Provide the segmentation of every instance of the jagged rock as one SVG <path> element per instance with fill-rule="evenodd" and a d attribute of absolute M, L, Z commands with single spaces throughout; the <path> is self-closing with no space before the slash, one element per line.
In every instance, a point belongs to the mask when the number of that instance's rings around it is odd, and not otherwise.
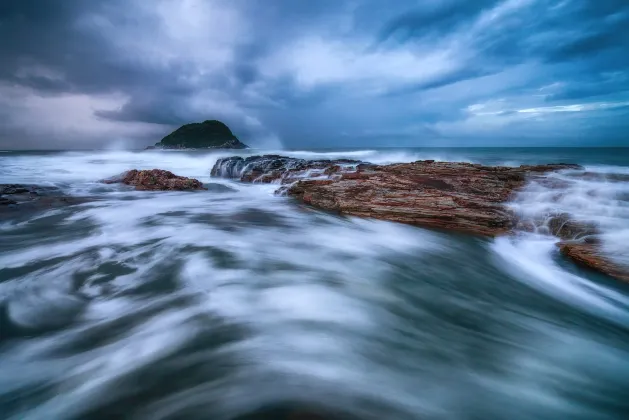
<path fill-rule="evenodd" d="M 195 179 L 176 175 L 169 171 L 157 169 L 147 170 L 136 170 L 134 169 L 112 178 L 101 181 L 107 184 L 120 183 L 135 186 L 136 190 L 164 191 L 171 190 L 183 191 L 184 190 L 204 190 L 203 184 L 199 181 Z"/>
<path fill-rule="evenodd" d="M 249 147 L 242 143 L 237 138 L 225 124 L 216 120 L 208 120 L 201 123 L 186 124 L 164 138 L 154 146 L 150 146 L 146 149 L 178 149 L 199 148 L 222 149 L 245 149 Z"/>
<path fill-rule="evenodd" d="M 601 253 L 599 245 L 596 241 L 583 241 L 579 242 L 559 242 L 558 245 L 562 254 L 568 257 L 578 264 L 595 270 L 603 273 L 620 280 L 629 282 L 629 268 L 616 263 L 607 258 Z"/>

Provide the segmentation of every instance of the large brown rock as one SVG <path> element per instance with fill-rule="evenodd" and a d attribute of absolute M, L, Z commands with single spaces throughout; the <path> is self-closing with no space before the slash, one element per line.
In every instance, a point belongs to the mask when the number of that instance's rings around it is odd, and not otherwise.
<path fill-rule="evenodd" d="M 493 236 L 507 232 L 515 226 L 515 215 L 503 205 L 515 190 L 523 185 L 526 177 L 549 171 L 580 167 L 576 165 L 565 164 L 512 167 L 493 167 L 476 164 L 427 161 L 379 166 L 352 160 L 319 160 L 311 161 L 275 155 L 224 158 L 217 161 L 212 170 L 211 175 L 238 179 L 245 182 L 273 182 L 284 184 L 277 192 L 295 197 L 310 205 L 343 214 L 387 220 L 428 227 L 454 230 L 488 236 Z"/>
<path fill-rule="evenodd" d="M 375 218 L 422 226 L 460 231 L 480 235 L 493 236 L 505 233 L 512 229 L 516 222 L 515 215 L 503 205 L 515 190 L 523 185 L 528 174 L 576 167 L 571 165 L 552 165 L 511 167 L 492 167 L 474 164 L 425 161 L 381 166 L 368 166 L 364 169 L 359 167 L 357 172 L 342 174 L 338 180 L 302 180 L 287 188 L 287 194 L 296 197 L 313 206 L 350 215 Z"/>
<path fill-rule="evenodd" d="M 176 175 L 169 171 L 157 169 L 147 170 L 133 170 L 126 172 L 119 176 L 101 181 L 108 184 L 119 183 L 135 186 L 135 190 L 163 191 L 174 190 L 178 191 L 189 190 L 204 190 L 203 184 L 196 179 Z"/>
<path fill-rule="evenodd" d="M 623 281 L 629 282 L 629 268 L 620 265 L 612 261 L 601 253 L 598 242 L 593 242 L 582 241 L 580 242 L 562 242 L 558 243 L 561 252 L 578 264 L 598 271 Z"/>
<path fill-rule="evenodd" d="M 570 215 L 564 213 L 546 215 L 538 220 L 520 220 L 504 204 L 529 179 L 537 177 L 539 182 L 554 183 L 558 181 L 541 178 L 548 171 L 583 168 L 572 164 L 525 165 L 518 167 L 494 167 L 475 164 L 426 161 L 381 166 L 353 161 L 311 161 L 272 155 L 245 158 L 236 157 L 220 159 L 212 170 L 212 175 L 238 179 L 245 182 L 275 182 L 281 184 L 277 192 L 295 197 L 312 206 L 342 214 L 380 219 L 433 228 L 452 230 L 486 236 L 495 236 L 515 230 L 528 230 L 553 235 L 565 241 L 560 243 L 561 252 L 578 263 L 622 280 L 629 280 L 629 270 L 614 263 L 601 254 L 595 238 L 599 232 L 595 224 L 571 219 Z"/>

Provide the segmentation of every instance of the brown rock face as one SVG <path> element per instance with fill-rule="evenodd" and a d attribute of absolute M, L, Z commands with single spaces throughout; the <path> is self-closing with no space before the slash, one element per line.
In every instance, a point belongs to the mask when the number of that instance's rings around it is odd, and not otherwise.
<path fill-rule="evenodd" d="M 116 177 L 102 181 L 107 184 L 118 183 L 123 183 L 127 185 L 135 186 L 136 190 L 163 191 L 174 190 L 178 191 L 189 190 L 204 190 L 203 184 L 196 179 L 178 176 L 169 171 L 157 169 L 149 170 L 143 170 L 139 171 L 134 169 Z"/>
<path fill-rule="evenodd" d="M 570 258 L 578 264 L 598 271 L 623 281 L 629 282 L 629 270 L 611 261 L 600 253 L 597 242 L 560 242 L 558 245 L 562 254 Z"/>
<path fill-rule="evenodd" d="M 503 205 L 528 179 L 541 176 L 545 172 L 568 169 L 583 169 L 577 165 L 562 164 L 509 167 L 492 167 L 475 164 L 426 161 L 382 166 L 353 161 L 310 161 L 279 156 L 255 156 L 244 159 L 239 157 L 220 159 L 212 170 L 212 175 L 233 178 L 246 182 L 276 182 L 281 185 L 276 193 L 292 196 L 314 207 L 349 215 L 374 218 L 434 228 L 445 229 L 486 236 L 496 236 L 514 230 L 529 230 L 556 236 L 565 241 L 559 244 L 562 253 L 576 262 L 622 280 L 629 281 L 629 270 L 614 263 L 600 254 L 597 240 L 598 230 L 596 225 L 571 219 L 570 214 L 541 215 L 540 220 L 520 220 Z M 544 178 L 537 180 L 548 183 Z"/>
<path fill-rule="evenodd" d="M 512 216 L 499 204 L 507 199 L 512 189 L 522 181 L 518 177 L 498 179 L 494 173 L 485 174 L 470 166 L 466 166 L 463 172 L 460 164 L 416 163 L 410 164 L 391 165 L 345 175 L 337 182 L 299 181 L 288 189 L 288 195 L 296 197 L 313 206 L 346 214 L 446 229 L 451 229 L 485 235 L 493 235 L 505 232 L 511 228 Z"/>
<path fill-rule="evenodd" d="M 503 204 L 515 190 L 523 185 L 527 174 L 568 168 L 568 165 L 555 165 L 513 168 L 493 167 L 464 163 L 418 161 L 413 163 L 369 167 L 358 172 L 343 174 L 340 179 L 332 182 L 316 180 L 305 180 L 295 183 L 287 190 L 287 194 L 296 197 L 313 206 L 346 214 L 387 220 L 410 224 L 490 236 L 506 233 L 514 227 L 515 217 Z"/>
<path fill-rule="evenodd" d="M 312 206 L 354 216 L 368 217 L 442 229 L 449 229 L 476 234 L 494 236 L 509 231 L 514 225 L 514 215 L 502 205 L 511 195 L 514 190 L 522 186 L 528 174 L 579 167 L 567 164 L 511 167 L 492 167 L 475 164 L 426 161 L 380 166 L 361 162 L 344 160 L 326 161 L 309 161 L 273 155 L 246 158 L 234 157 L 219 160 L 212 170 L 212 175 L 234 178 L 247 182 L 278 182 L 285 185 L 277 191 L 293 196 Z"/>

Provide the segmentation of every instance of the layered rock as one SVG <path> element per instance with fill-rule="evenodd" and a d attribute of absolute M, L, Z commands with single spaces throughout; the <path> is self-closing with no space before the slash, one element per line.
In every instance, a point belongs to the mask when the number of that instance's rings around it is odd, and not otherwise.
<path fill-rule="evenodd" d="M 169 171 L 157 169 L 147 170 L 138 170 L 134 169 L 112 178 L 101 181 L 107 184 L 119 183 L 134 186 L 136 190 L 153 191 L 166 191 L 203 190 L 205 189 L 202 183 L 196 179 L 176 175 Z"/>
<path fill-rule="evenodd" d="M 515 225 L 515 215 L 502 205 L 511 195 L 514 190 L 522 186 L 527 175 L 560 169 L 577 168 L 568 164 L 512 167 L 492 167 L 475 164 L 426 161 L 381 166 L 350 160 L 327 160 L 311 161 L 272 155 L 245 158 L 235 157 L 218 160 L 212 171 L 212 175 L 238 179 L 247 182 L 276 182 L 288 185 L 278 191 L 300 199 L 306 203 L 319 208 L 350 215 L 375 218 L 429 227 L 454 230 L 476 234 L 494 236 L 509 231 Z"/>
<path fill-rule="evenodd" d="M 595 225 L 571 219 L 570 215 L 563 213 L 547 216 L 539 220 L 521 220 L 504 205 L 528 179 L 535 177 L 541 182 L 554 183 L 559 181 L 540 178 L 545 173 L 551 171 L 583 168 L 572 164 L 525 165 L 518 167 L 494 167 L 475 164 L 427 161 L 379 166 L 352 160 L 323 160 L 311 161 L 275 155 L 221 158 L 212 169 L 212 175 L 240 180 L 246 182 L 272 182 L 280 184 L 277 193 L 293 196 L 314 207 L 349 215 L 374 218 L 434 228 L 452 230 L 486 236 L 495 236 L 517 230 L 527 230 L 556 236 L 562 240 L 559 245 L 563 254 L 581 264 L 623 280 L 629 279 L 629 270 L 605 258 L 600 251 L 596 238 L 599 233 Z"/>
<path fill-rule="evenodd" d="M 629 282 L 629 267 L 623 266 L 615 262 L 610 258 L 606 256 L 601 247 L 602 243 L 601 234 L 596 223 L 574 220 L 568 213 L 550 214 L 545 220 L 525 221 L 518 222 L 518 227 L 528 231 L 535 231 L 539 233 L 552 235 L 562 239 L 556 244 L 562 254 L 579 265 L 605 274 L 620 280 Z"/>
<path fill-rule="evenodd" d="M 201 123 L 193 123 L 184 125 L 165 137 L 154 146 L 148 148 L 151 149 L 196 149 L 200 148 L 207 149 L 245 149 L 249 147 L 242 143 L 238 139 L 224 123 L 216 120 L 208 120 Z"/>
<path fill-rule="evenodd" d="M 557 244 L 562 254 L 568 257 L 580 265 L 600 272 L 623 281 L 629 282 L 629 268 L 616 263 L 602 253 L 599 244 L 595 241 L 581 241 L 577 242 L 560 242 Z"/>
<path fill-rule="evenodd" d="M 361 168 L 355 173 L 343 174 L 338 181 L 305 180 L 296 183 L 287 190 L 288 195 L 294 196 L 313 206 L 356 216 L 369 217 L 417 225 L 489 236 L 493 236 L 509 232 L 516 223 L 515 215 L 502 204 L 510 198 L 513 191 L 523 185 L 527 175 L 572 167 L 567 165 L 524 166 L 518 168 L 492 167 L 474 164 L 425 161 L 411 163 Z"/>

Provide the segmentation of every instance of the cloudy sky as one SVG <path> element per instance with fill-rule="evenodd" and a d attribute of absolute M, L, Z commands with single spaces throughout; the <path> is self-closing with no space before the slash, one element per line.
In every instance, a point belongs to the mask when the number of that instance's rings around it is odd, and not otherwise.
<path fill-rule="evenodd" d="M 1 0 L 0 5 L 0 148 L 94 148 L 121 145 L 137 147 L 155 143 L 165 134 L 184 123 L 214 118 L 224 120 L 244 142 L 256 147 L 320 147 L 536 145 L 629 145 L 629 0 L 79 0 Z"/>

